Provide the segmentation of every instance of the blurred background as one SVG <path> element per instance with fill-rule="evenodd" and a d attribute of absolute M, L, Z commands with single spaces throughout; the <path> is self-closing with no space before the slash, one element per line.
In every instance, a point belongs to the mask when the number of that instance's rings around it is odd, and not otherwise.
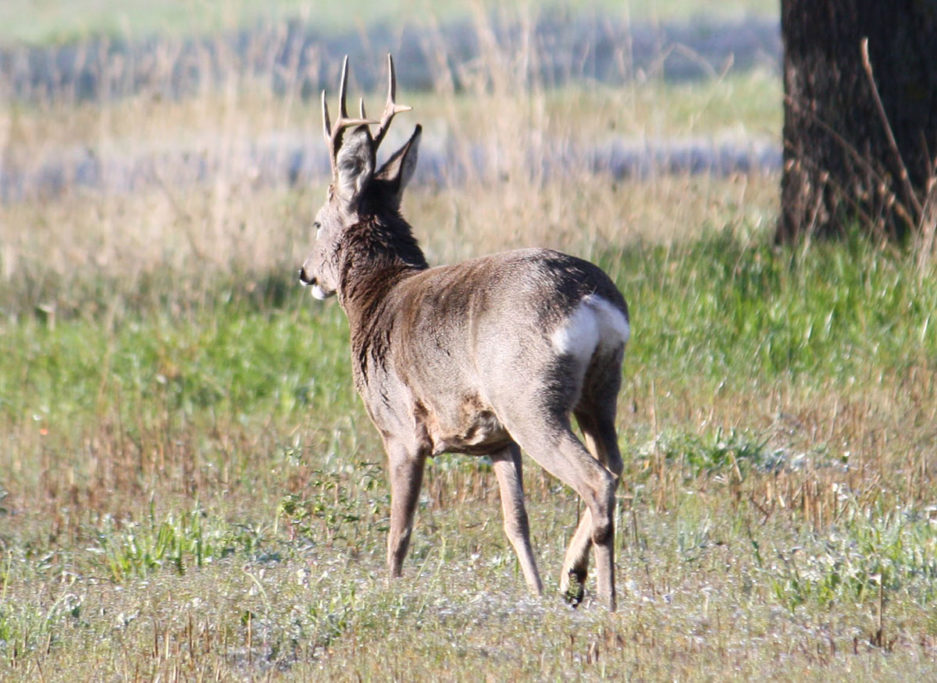
<path fill-rule="evenodd" d="M 343 54 L 351 57 L 350 103 L 362 95 L 376 112 L 382 104 L 386 52 L 395 55 L 401 101 L 414 105 L 414 113 L 398 118 L 386 148 L 391 148 L 421 121 L 426 131 L 410 210 L 406 209 L 435 262 L 520 243 L 587 247 L 597 239 L 618 242 L 640 236 L 660 240 L 696 235 L 705 223 L 725 223 L 717 208 L 744 196 L 754 201 L 729 220 L 772 221 L 776 202 L 761 176 L 779 177 L 781 120 L 780 43 L 776 1 L 736 0 L 712 6 L 685 1 L 529 3 L 392 1 L 325 4 L 288 0 L 260 4 L 241 0 L 186 1 L 6 0 L 0 10 L 0 274 L 8 282 L 25 274 L 34 287 L 17 293 L 32 304 L 68 309 L 95 304 L 62 293 L 84 267 L 132 289 L 143 274 L 169 268 L 192 287 L 213 266 L 268 271 L 296 262 L 308 244 L 308 222 L 327 182 L 328 159 L 320 135 L 319 91 L 335 92 Z"/>

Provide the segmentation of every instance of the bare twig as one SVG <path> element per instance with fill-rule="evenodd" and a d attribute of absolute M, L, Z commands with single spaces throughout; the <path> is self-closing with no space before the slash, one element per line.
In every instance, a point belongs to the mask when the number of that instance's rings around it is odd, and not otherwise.
<path fill-rule="evenodd" d="M 853 160 L 859 166 L 873 179 L 881 186 L 887 186 L 887 181 L 880 171 L 873 166 L 868 159 L 862 156 L 856 147 L 828 123 L 822 119 L 814 112 L 801 107 L 790 95 L 785 95 L 783 100 L 802 115 L 808 118 L 834 139 L 840 146 Z M 901 217 L 915 226 L 917 222 L 902 202 L 896 201 L 893 208 Z M 859 203 L 851 202 L 857 207 Z M 873 220 L 868 215 L 867 220 Z M 847 197 L 845 191 L 842 196 Z"/>
<path fill-rule="evenodd" d="M 868 50 L 868 37 L 863 37 L 860 44 L 862 63 L 868 79 L 877 111 L 882 123 L 889 145 L 894 155 L 899 168 L 899 176 L 904 190 L 914 212 L 914 225 L 919 226 L 923 213 L 923 208 L 910 182 L 908 171 L 900 152 L 878 90 L 874 77 Z"/>

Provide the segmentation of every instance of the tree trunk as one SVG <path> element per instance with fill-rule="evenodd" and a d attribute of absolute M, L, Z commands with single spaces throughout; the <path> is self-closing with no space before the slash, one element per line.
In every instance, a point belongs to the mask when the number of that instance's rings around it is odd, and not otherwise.
<path fill-rule="evenodd" d="M 781 0 L 781 27 L 784 46 L 784 94 L 783 164 L 781 212 L 776 234 L 778 241 L 789 241 L 803 235 L 839 237 L 854 227 L 878 235 L 898 239 L 923 226 L 928 180 L 934 176 L 934 159 L 937 154 L 937 2 L 930 0 Z M 861 46 L 865 38 L 883 115 L 863 62 Z"/>

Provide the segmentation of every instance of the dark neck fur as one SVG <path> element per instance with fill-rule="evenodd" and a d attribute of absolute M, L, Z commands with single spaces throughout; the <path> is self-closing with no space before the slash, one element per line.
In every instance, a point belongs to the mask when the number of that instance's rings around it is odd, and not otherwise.
<path fill-rule="evenodd" d="M 375 345 L 380 345 L 379 323 L 388 292 L 402 279 L 415 272 L 427 269 L 428 265 L 408 223 L 399 214 L 388 216 L 368 216 L 345 231 L 341 247 L 342 251 L 339 300 L 348 317 L 352 336 L 352 350 L 357 371 L 363 368 L 367 355 L 379 352 Z"/>

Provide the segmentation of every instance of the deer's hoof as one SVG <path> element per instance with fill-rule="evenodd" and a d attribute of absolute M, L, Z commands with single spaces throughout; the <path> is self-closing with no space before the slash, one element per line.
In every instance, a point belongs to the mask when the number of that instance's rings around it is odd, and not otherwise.
<path fill-rule="evenodd" d="M 563 595 L 564 600 L 572 607 L 578 607 L 584 599 L 584 584 L 583 577 L 581 577 L 574 571 L 569 571 L 569 584 Z"/>

